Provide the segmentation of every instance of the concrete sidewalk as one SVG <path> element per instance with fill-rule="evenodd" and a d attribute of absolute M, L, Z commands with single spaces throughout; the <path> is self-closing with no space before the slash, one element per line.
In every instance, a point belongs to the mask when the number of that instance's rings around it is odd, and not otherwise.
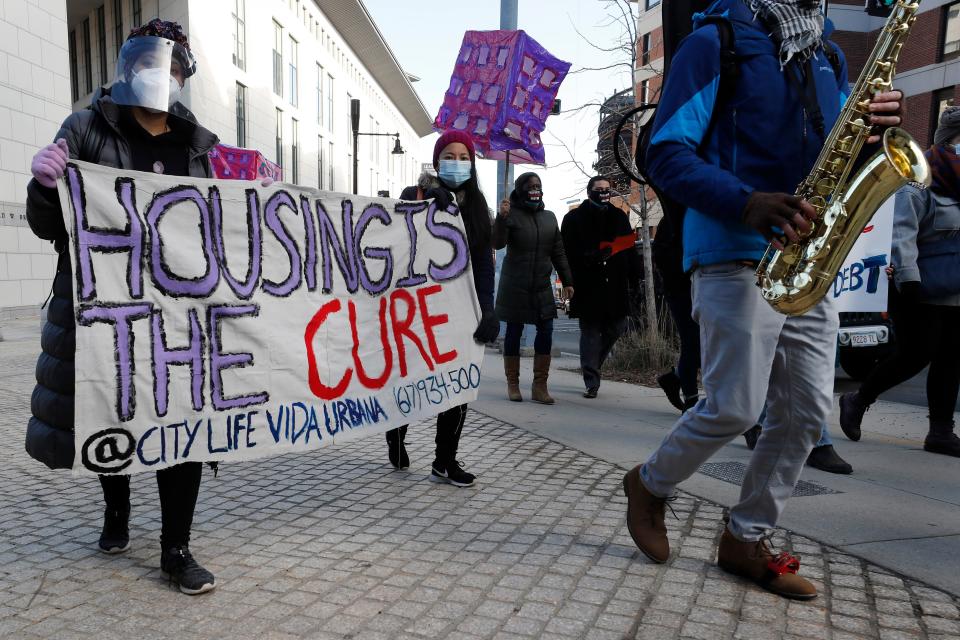
<path fill-rule="evenodd" d="M 878 401 L 865 416 L 863 439 L 857 443 L 846 440 L 837 423 L 838 409 L 833 412 L 830 426 L 838 452 L 855 467 L 852 476 L 838 476 L 806 467 L 803 476 L 805 494 L 790 501 L 780 524 L 785 528 L 960 595 L 960 459 L 926 453 L 921 448 L 927 425 L 926 409 L 910 405 Z M 579 375 L 561 369 L 578 367 L 576 358 L 554 358 L 549 387 L 558 404 L 549 407 L 530 402 L 512 403 L 506 400 L 501 355 L 487 351 L 479 401 L 472 406 L 477 410 L 626 469 L 646 459 L 677 420 L 678 414 L 659 390 L 630 384 L 605 381 L 596 400 L 582 398 L 583 383 Z M 682 485 L 684 491 L 727 506 L 737 501 L 739 485 L 699 472 Z M 751 455 L 741 438 L 722 449 L 710 462 L 712 475 L 736 476 Z M 528 399 L 532 360 L 522 360 L 521 387 Z"/>

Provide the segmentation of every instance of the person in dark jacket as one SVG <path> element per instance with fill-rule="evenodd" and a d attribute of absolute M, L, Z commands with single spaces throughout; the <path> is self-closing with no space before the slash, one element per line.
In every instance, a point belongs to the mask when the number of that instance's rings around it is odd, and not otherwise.
<path fill-rule="evenodd" d="M 611 186 L 609 179 L 602 176 L 594 176 L 588 181 L 587 190 L 588 199 L 564 216 L 561 226 L 564 247 L 578 292 L 571 300 L 570 317 L 579 318 L 580 338 L 580 363 L 585 386 L 584 398 L 596 398 L 601 381 L 600 370 L 610 351 L 624 330 L 629 309 L 629 288 L 639 285 L 640 269 L 639 256 L 634 247 L 634 235 L 626 213 L 610 204 Z"/>
<path fill-rule="evenodd" d="M 555 268 L 564 286 L 564 296 L 570 300 L 574 296 L 573 277 L 568 264 L 559 227 L 554 213 L 544 208 L 541 180 L 535 172 L 519 175 L 509 198 L 502 201 L 494 226 L 494 247 L 499 250 L 506 247 L 496 299 L 496 313 L 507 325 L 503 348 L 505 373 L 509 400 L 522 401 L 519 384 L 520 345 L 524 324 L 535 325 L 536 329 L 532 400 L 551 405 L 555 402 L 548 392 L 547 383 L 551 358 L 553 319 L 557 317 L 551 274 Z"/>
<path fill-rule="evenodd" d="M 844 394 L 840 399 L 840 426 L 851 440 L 859 441 L 864 413 L 880 394 L 918 374 L 928 365 L 927 390 L 929 429 L 924 444 L 925 451 L 960 457 L 960 438 L 954 433 L 954 418 L 960 385 L 960 273 L 955 266 L 960 247 L 960 107 L 948 107 L 941 115 L 932 146 L 925 154 L 932 169 L 932 183 L 929 188 L 909 183 L 896 194 L 892 258 L 895 288 L 890 291 L 890 309 L 897 338 L 897 350 L 878 364 L 856 392 Z M 953 267 L 928 261 L 936 253 L 954 256 Z"/>
<path fill-rule="evenodd" d="M 494 311 L 493 297 L 494 285 L 494 263 L 491 242 L 491 220 L 488 205 L 479 187 L 475 164 L 475 150 L 472 138 L 466 132 L 451 130 L 441 135 L 434 147 L 433 164 L 438 173 L 438 177 L 422 174 L 417 185 L 406 187 L 401 193 L 400 200 L 434 199 L 439 206 L 445 209 L 455 201 L 462 216 L 467 235 L 475 290 L 481 310 L 481 319 L 473 334 L 474 341 L 484 344 L 495 340 L 499 332 L 499 322 Z M 442 412 L 437 416 L 436 449 L 430 479 L 435 482 L 449 483 L 459 487 L 471 486 L 477 477 L 465 471 L 456 456 L 468 406 L 463 404 Z M 407 425 L 386 432 L 389 460 L 397 469 L 409 467 L 409 458 L 404 445 Z"/>
<path fill-rule="evenodd" d="M 37 384 L 31 400 L 32 415 L 27 426 L 26 447 L 29 454 L 52 468 L 70 468 L 73 464 L 75 326 L 68 240 L 55 183 L 63 175 L 68 158 L 124 169 L 207 178 L 212 177 L 207 153 L 219 141 L 215 135 L 198 124 L 194 116 L 177 100 L 185 81 L 195 72 L 195 62 L 179 24 L 156 19 L 130 33 L 118 56 L 117 78 L 110 88 L 97 92 L 89 109 L 69 115 L 55 137 L 55 143 L 41 149 L 32 161 L 33 180 L 28 184 L 27 215 L 32 231 L 42 239 L 52 241 L 59 256 L 52 297 L 41 339 L 41 351 L 36 370 Z M 193 558 L 188 547 L 193 516 L 201 479 L 202 463 L 192 461 L 156 472 L 161 508 L 161 568 L 189 595 L 211 591 L 215 586 L 215 577 Z M 98 548 L 109 555 L 129 549 L 130 477 L 125 475 L 100 475 L 106 509 Z"/>

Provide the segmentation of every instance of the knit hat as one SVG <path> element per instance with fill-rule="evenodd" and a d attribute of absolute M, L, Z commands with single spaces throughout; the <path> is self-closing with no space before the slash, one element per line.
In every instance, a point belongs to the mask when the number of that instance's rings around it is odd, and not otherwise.
<path fill-rule="evenodd" d="M 439 157 L 444 148 L 450 144 L 455 143 L 461 143 L 467 148 L 472 163 L 475 163 L 475 148 L 474 143 L 469 134 L 463 131 L 455 130 L 451 129 L 444 132 L 437 140 L 434 148 L 433 157 L 433 164 L 434 168 L 438 168 L 439 164 Z"/>
<path fill-rule="evenodd" d="M 515 180 L 514 187 L 516 191 L 522 191 L 524 186 L 527 181 L 535 177 L 539 178 L 538 174 L 534 172 L 526 172 L 518 176 Z"/>
<path fill-rule="evenodd" d="M 940 116 L 939 123 L 934 135 L 934 144 L 939 145 L 948 142 L 956 136 L 960 134 L 960 106 L 951 106 L 946 108 Z"/>

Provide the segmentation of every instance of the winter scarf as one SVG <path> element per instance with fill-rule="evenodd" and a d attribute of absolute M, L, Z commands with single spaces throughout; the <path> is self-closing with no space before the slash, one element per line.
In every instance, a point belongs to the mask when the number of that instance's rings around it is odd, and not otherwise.
<path fill-rule="evenodd" d="M 820 45 L 824 26 L 824 17 L 816 0 L 750 0 L 750 8 L 758 19 L 771 31 L 771 37 L 780 47 L 779 56 L 782 68 L 796 55 L 801 63 L 809 59 Z"/>
<path fill-rule="evenodd" d="M 960 157 L 953 151 L 952 147 L 945 145 L 934 145 L 924 153 L 931 168 L 932 178 L 931 189 L 935 192 L 949 197 L 960 202 Z"/>

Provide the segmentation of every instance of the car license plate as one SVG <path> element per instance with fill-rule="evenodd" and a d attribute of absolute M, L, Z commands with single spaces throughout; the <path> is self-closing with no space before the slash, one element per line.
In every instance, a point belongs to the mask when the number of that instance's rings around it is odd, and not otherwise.
<path fill-rule="evenodd" d="M 868 333 L 855 333 L 851 334 L 851 346 L 856 347 L 873 346 L 879 344 L 876 334 L 872 332 Z"/>

